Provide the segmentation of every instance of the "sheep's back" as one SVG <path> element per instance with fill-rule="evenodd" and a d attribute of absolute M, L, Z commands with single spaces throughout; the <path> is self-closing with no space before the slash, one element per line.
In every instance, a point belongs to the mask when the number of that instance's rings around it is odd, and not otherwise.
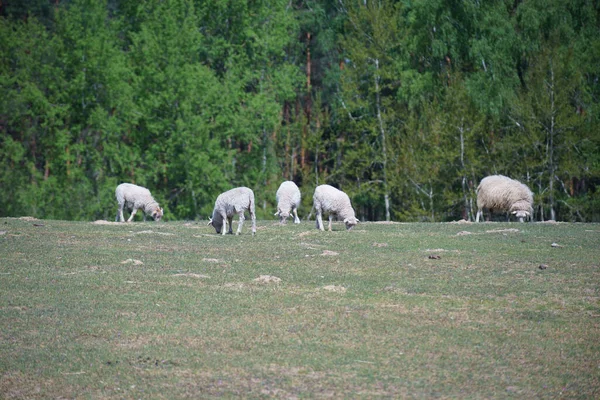
<path fill-rule="evenodd" d="M 351 208 L 351 203 L 347 194 L 340 190 L 329 185 L 321 185 L 316 188 L 313 198 L 316 206 L 318 205 L 324 211 L 336 211 Z"/>
<path fill-rule="evenodd" d="M 219 195 L 216 200 L 214 210 L 226 209 L 227 215 L 231 215 L 231 213 L 244 209 L 245 210 L 249 209 L 254 213 L 254 194 L 252 190 L 246 187 L 238 187 L 225 192 Z"/>
<path fill-rule="evenodd" d="M 122 200 L 129 202 L 133 202 L 145 200 L 148 201 L 153 200 L 153 197 L 148 189 L 134 184 L 124 183 L 117 186 L 116 191 L 116 195 L 117 199 Z"/>
<path fill-rule="evenodd" d="M 301 201 L 301 194 L 299 189 L 296 184 L 292 181 L 286 181 L 281 184 L 276 193 L 276 200 L 278 204 L 284 202 L 292 206 L 299 206 Z"/>
<path fill-rule="evenodd" d="M 533 194 L 527 186 L 517 181 L 501 175 L 495 175 L 484 178 L 480 183 L 477 189 L 477 204 L 479 208 L 498 209 L 504 209 L 509 210 L 514 203 L 525 201 L 531 204 L 533 203 Z"/>

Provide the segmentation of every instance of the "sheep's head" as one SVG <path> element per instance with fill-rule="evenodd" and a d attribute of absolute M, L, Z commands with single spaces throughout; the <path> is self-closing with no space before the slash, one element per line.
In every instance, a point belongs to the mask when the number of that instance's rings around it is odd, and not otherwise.
<path fill-rule="evenodd" d="M 280 222 L 281 224 L 285 224 L 288 217 L 290 217 L 291 211 L 292 210 L 286 209 L 278 209 L 278 210 L 275 214 L 275 216 L 279 216 Z"/>
<path fill-rule="evenodd" d="M 359 221 L 358 219 L 354 217 L 349 217 L 351 218 L 345 218 L 343 222 L 345 223 L 346 227 L 347 230 L 351 230 Z"/>
<path fill-rule="evenodd" d="M 523 222 L 524 219 L 529 219 L 530 215 L 531 215 L 529 211 L 521 210 L 516 210 L 511 213 L 515 216 L 515 217 L 519 219 L 519 221 Z"/>
<path fill-rule="evenodd" d="M 207 225 L 212 226 L 215 228 L 217 234 L 220 234 L 223 227 L 223 223 L 222 219 L 218 218 L 216 220 L 210 217 L 209 216 L 209 221 Z"/>
<path fill-rule="evenodd" d="M 154 220 L 155 221 L 160 221 L 164 214 L 164 209 L 159 207 L 160 208 L 156 208 L 152 213 L 151 216 Z"/>

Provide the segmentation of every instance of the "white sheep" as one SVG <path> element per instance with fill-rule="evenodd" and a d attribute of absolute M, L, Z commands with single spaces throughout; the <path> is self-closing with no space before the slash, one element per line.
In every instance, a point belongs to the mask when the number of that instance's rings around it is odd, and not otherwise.
<path fill-rule="evenodd" d="M 284 223 L 293 211 L 294 217 L 294 223 L 299 224 L 300 220 L 297 213 L 297 209 L 301 202 L 301 194 L 297 185 L 292 181 L 284 181 L 280 186 L 276 193 L 277 211 L 274 215 L 280 217 L 280 223 Z"/>
<path fill-rule="evenodd" d="M 481 216 L 483 220 L 483 209 L 488 209 L 490 213 L 497 212 L 506 212 L 510 218 L 511 213 L 522 222 L 524 218 L 531 218 L 533 211 L 533 194 L 527 186 L 517 181 L 502 175 L 492 175 L 482 179 L 477 189 L 477 203 L 478 211 L 476 217 L 478 223 Z"/>
<path fill-rule="evenodd" d="M 316 212 L 316 223 L 317 229 L 324 230 L 322 218 L 322 213 L 329 213 L 329 223 L 328 230 L 331 231 L 333 214 L 335 215 L 344 222 L 348 230 L 352 229 L 359 221 L 356 217 L 349 198 L 347 194 L 340 190 L 329 185 L 320 185 L 315 190 L 313 197 L 313 206 Z"/>
<path fill-rule="evenodd" d="M 118 211 L 116 217 L 116 222 L 124 222 L 125 220 L 123 213 L 124 208 L 131 210 L 131 214 L 127 222 L 131 222 L 139 208 L 144 212 L 144 222 L 146 219 L 146 215 L 150 215 L 155 221 L 159 221 L 162 218 L 164 211 L 155 200 L 148 189 L 140 186 L 128 183 L 122 183 L 116 187 L 115 193 L 118 204 Z"/>
<path fill-rule="evenodd" d="M 227 228 L 225 220 L 229 225 L 229 233 L 233 233 L 232 226 L 233 215 L 238 214 L 239 218 L 238 228 L 236 234 L 237 235 L 241 234 L 243 223 L 245 219 L 244 213 L 248 210 L 250 214 L 252 222 L 252 235 L 255 235 L 256 231 L 255 200 L 253 191 L 246 187 L 238 187 L 225 192 L 219 195 L 216 200 L 213 212 L 208 224 L 213 226 L 218 234 L 226 235 Z"/>

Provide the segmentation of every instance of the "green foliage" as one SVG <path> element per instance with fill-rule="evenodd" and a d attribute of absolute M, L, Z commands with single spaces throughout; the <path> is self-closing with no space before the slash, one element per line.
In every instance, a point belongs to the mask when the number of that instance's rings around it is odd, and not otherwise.
<path fill-rule="evenodd" d="M 425 221 L 473 219 L 476 185 L 486 174 L 501 173 L 526 182 L 535 193 L 537 219 L 596 221 L 600 176 L 600 7 L 592 1 L 443 1 L 439 0 L 393 1 L 264 0 L 248 2 L 222 0 L 112 1 L 71 0 L 52 3 L 34 0 L 0 5 L 0 175 L 0 201 L 0 216 L 30 215 L 70 219 L 112 218 L 115 211 L 114 188 L 119 182 L 134 182 L 148 187 L 167 211 L 165 219 L 193 219 L 208 216 L 219 192 L 242 185 L 254 188 L 260 217 L 273 216 L 276 189 L 283 179 L 293 179 L 301 186 L 305 213 L 310 208 L 314 186 L 325 182 L 348 191 L 362 220 L 395 219 Z"/>

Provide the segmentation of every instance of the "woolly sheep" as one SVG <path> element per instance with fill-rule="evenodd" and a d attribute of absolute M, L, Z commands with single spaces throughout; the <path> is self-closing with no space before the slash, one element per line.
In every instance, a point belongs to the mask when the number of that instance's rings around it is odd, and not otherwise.
<path fill-rule="evenodd" d="M 297 213 L 297 208 L 299 207 L 301 200 L 301 194 L 297 185 L 292 181 L 284 181 L 280 186 L 276 193 L 277 211 L 274 215 L 280 217 L 280 223 L 284 223 L 293 211 L 294 217 L 294 223 L 299 224 L 300 220 Z"/>
<path fill-rule="evenodd" d="M 139 208 L 144 212 L 144 222 L 146 218 L 146 215 L 150 215 L 155 221 L 159 221 L 162 217 L 164 211 L 154 199 L 148 189 L 143 187 L 128 183 L 123 183 L 117 186 L 115 193 L 118 204 L 118 211 L 116 217 L 116 222 L 124 222 L 125 220 L 123 213 L 124 208 L 131 210 L 131 214 L 127 222 L 131 222 Z"/>
<path fill-rule="evenodd" d="M 233 234 L 232 227 L 232 221 L 234 214 L 238 214 L 239 218 L 239 223 L 236 235 L 241 234 L 243 223 L 245 219 L 244 212 L 248 210 L 250 214 L 252 222 L 252 235 L 255 235 L 256 231 L 255 203 L 253 191 L 246 187 L 238 187 L 225 192 L 219 195 L 216 200 L 213 212 L 208 224 L 213 226 L 218 234 L 226 235 L 227 228 L 225 220 L 229 225 L 229 233 Z"/>
<path fill-rule="evenodd" d="M 524 218 L 531 218 L 533 211 L 533 194 L 527 186 L 517 181 L 502 175 L 492 175 L 482 179 L 477 189 L 477 204 L 478 210 L 476 218 L 477 223 L 481 216 L 483 220 L 483 208 L 488 209 L 490 213 L 497 212 L 505 212 L 514 215 L 522 223 Z"/>
<path fill-rule="evenodd" d="M 359 221 L 356 217 L 349 198 L 347 194 L 340 190 L 329 185 L 320 185 L 315 190 L 313 198 L 313 206 L 316 211 L 316 223 L 317 229 L 324 230 L 322 218 L 322 213 L 329 213 L 329 223 L 328 230 L 331 231 L 332 221 L 333 214 L 335 215 L 344 222 L 348 230 L 352 229 Z"/>

